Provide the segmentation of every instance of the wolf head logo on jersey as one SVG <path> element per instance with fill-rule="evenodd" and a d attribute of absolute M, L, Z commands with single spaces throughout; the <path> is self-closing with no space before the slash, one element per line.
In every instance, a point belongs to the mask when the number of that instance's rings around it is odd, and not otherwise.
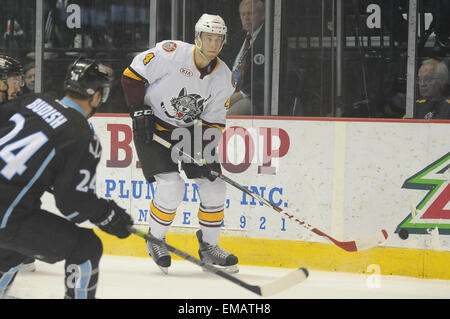
<path fill-rule="evenodd" d="M 204 104 L 211 96 L 206 99 L 197 94 L 187 94 L 186 88 L 182 88 L 177 97 L 170 100 L 174 113 L 170 114 L 165 107 L 162 102 L 161 105 L 165 112 L 167 116 L 176 120 L 180 120 L 185 123 L 189 123 L 193 121 L 198 118 L 201 113 L 203 112 Z"/>

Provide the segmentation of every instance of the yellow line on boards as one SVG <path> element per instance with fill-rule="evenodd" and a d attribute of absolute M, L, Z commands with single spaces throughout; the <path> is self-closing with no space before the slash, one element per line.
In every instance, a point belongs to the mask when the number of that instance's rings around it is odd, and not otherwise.
<path fill-rule="evenodd" d="M 304 267 L 313 270 L 346 272 L 368 274 L 373 273 L 374 265 L 379 269 L 381 275 L 395 275 L 432 279 L 443 279 L 450 280 L 450 252 L 442 251 L 435 251 L 385 247 L 376 247 L 365 251 L 349 253 L 331 244 L 281 240 L 221 236 L 220 241 L 220 246 L 239 257 L 239 264 L 246 265 L 291 268 Z M 112 255 L 142 257 L 149 257 L 145 249 L 145 241 L 137 236 L 132 235 L 126 239 L 121 239 L 107 234 L 97 229 L 93 229 L 103 242 L 103 254 Z M 169 244 L 198 258 L 198 243 L 194 234 L 167 233 L 166 239 Z M 181 258 L 172 254 L 174 259 L 181 259 Z"/>

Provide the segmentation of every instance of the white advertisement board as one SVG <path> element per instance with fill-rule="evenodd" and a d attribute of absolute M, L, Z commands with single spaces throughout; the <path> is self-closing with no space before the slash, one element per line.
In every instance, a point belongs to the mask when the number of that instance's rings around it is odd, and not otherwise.
<path fill-rule="evenodd" d="M 289 213 L 340 240 L 348 240 L 368 236 L 381 229 L 386 229 L 389 235 L 386 246 L 449 251 L 450 233 L 450 122 L 400 121 L 285 119 L 229 119 L 222 141 L 222 156 L 228 160 L 223 162 L 223 174 L 245 187 L 257 193 Z M 143 176 L 133 143 L 131 121 L 128 116 L 96 116 L 91 119 L 92 126 L 102 143 L 103 151 L 97 175 L 97 192 L 99 196 L 114 199 L 132 215 L 136 224 L 147 225 L 150 205 L 156 185 L 148 183 Z M 233 236 L 318 242 L 327 242 L 323 238 L 288 220 L 274 210 L 263 205 L 235 187 L 227 185 L 226 205 L 223 229 Z M 186 192 L 171 229 L 198 227 L 197 216 L 199 197 L 194 180 L 185 179 Z"/>

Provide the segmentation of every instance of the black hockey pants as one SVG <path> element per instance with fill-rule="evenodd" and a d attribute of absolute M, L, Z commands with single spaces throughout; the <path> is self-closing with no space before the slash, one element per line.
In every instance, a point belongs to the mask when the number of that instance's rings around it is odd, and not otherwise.
<path fill-rule="evenodd" d="M 66 290 L 65 298 L 94 298 L 98 279 L 98 266 L 103 250 L 101 241 L 91 229 L 82 228 L 61 217 L 43 210 L 37 210 L 21 220 L 15 222 L 0 231 L 0 297 L 11 284 L 15 277 L 19 265 L 31 257 L 51 264 L 65 259 L 65 277 L 64 282 Z"/>

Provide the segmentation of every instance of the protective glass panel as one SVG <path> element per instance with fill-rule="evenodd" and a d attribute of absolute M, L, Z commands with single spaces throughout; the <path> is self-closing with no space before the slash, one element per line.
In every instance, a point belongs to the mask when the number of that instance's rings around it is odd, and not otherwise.
<path fill-rule="evenodd" d="M 35 12 L 36 10 L 34 1 L 20 0 L 2 0 L 0 14 L 0 53 L 8 55 L 18 60 L 24 65 L 25 73 L 24 82 L 22 88 L 22 92 L 29 92 L 34 90 L 34 62 L 33 64 L 35 45 Z"/>
<path fill-rule="evenodd" d="M 205 0 L 191 1 L 131 0 L 127 1 L 113 0 L 44 0 L 42 31 L 43 44 L 42 91 L 60 96 L 64 93 L 62 85 L 66 68 L 79 56 L 95 58 L 110 66 L 115 78 L 111 96 L 98 111 L 111 113 L 128 112 L 120 84 L 121 74 L 135 55 L 160 41 L 170 39 L 194 43 L 194 26 L 202 13 L 219 14 L 225 20 L 228 30 L 228 37 L 219 56 L 233 72 L 237 90 L 233 95 L 229 115 L 261 115 L 339 117 L 397 118 L 404 117 L 408 107 L 407 88 L 415 110 L 411 117 L 446 118 L 445 113 L 440 112 L 449 96 L 448 68 L 450 57 L 450 3 L 446 0 L 416 0 L 418 13 L 416 49 L 417 59 L 412 65 L 407 63 L 412 49 L 408 42 L 408 33 L 413 32 L 408 23 L 409 0 L 341 0 L 244 0 Z M 21 60 L 26 69 L 24 92 L 32 92 L 36 33 L 36 1 L 22 0 L 4 0 L 0 15 L 0 52 L 9 54 Z M 245 43 L 248 31 L 253 34 L 248 50 Z M 271 21 L 266 21 L 265 8 Z M 408 73 L 415 75 L 408 79 Z"/>
<path fill-rule="evenodd" d="M 408 69 L 408 55 L 413 54 L 414 44 L 408 48 L 408 32 L 415 30 L 408 25 L 409 1 L 385 1 L 381 0 L 361 1 L 297 0 L 299 1 L 283 1 L 282 61 L 280 85 L 280 115 L 385 118 L 400 118 L 406 115 L 407 73 L 417 74 L 422 63 L 430 59 L 436 59 L 430 65 L 436 65 L 440 63 L 440 67 L 433 68 L 433 82 L 428 81 L 433 87 L 435 96 L 448 96 L 448 75 L 443 64 L 448 64 L 450 44 L 449 38 L 450 28 L 448 17 L 450 8 L 448 1 L 434 0 L 427 1 L 417 0 L 418 26 L 416 49 L 417 63 Z M 426 86 L 418 84 L 410 94 L 422 99 L 416 106 L 417 110 L 423 105 L 423 94 Z M 414 115 L 422 119 L 424 111 Z M 426 106 L 427 110 L 434 107 Z"/>
<path fill-rule="evenodd" d="M 51 93 L 57 96 L 63 96 L 63 83 L 67 68 L 75 60 L 80 57 L 85 57 L 95 59 L 105 64 L 113 79 L 111 92 L 107 101 L 99 107 L 98 112 L 113 113 L 128 113 L 120 83 L 121 75 L 125 67 L 129 64 L 136 53 L 146 49 L 149 42 L 150 0 L 142 0 L 118 1 L 117 0 L 103 1 L 78 0 L 74 1 L 46 0 L 44 4 L 44 32 L 43 36 L 44 42 L 43 81 L 43 92 Z"/>

